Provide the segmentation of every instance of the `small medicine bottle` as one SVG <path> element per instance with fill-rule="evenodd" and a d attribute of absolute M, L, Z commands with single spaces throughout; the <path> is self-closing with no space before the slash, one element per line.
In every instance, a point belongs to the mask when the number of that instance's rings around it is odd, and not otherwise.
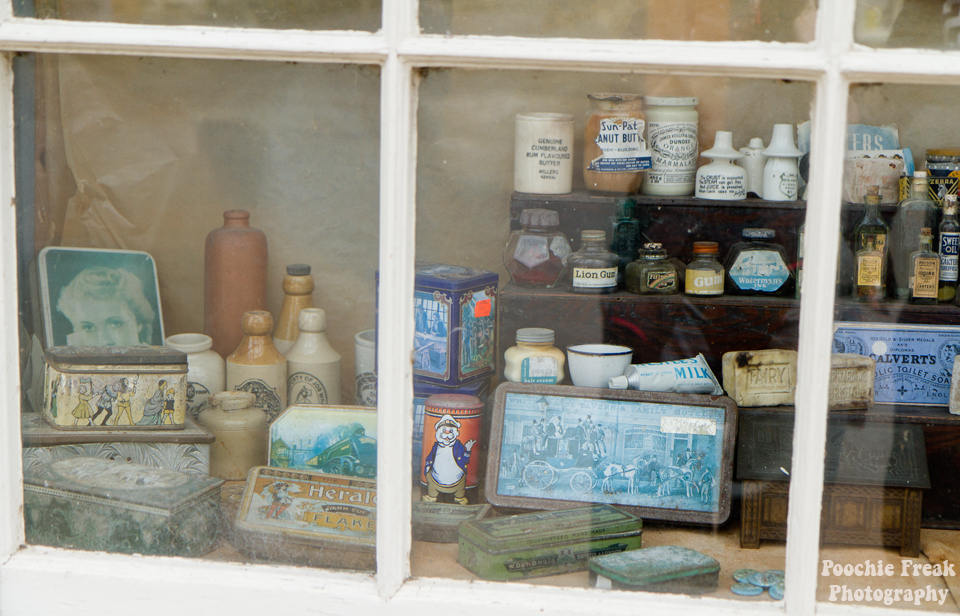
<path fill-rule="evenodd" d="M 686 267 L 685 276 L 685 294 L 702 295 L 714 296 L 723 295 L 724 289 L 724 267 L 718 262 L 719 247 L 717 242 L 694 242 L 693 249 L 694 260 Z"/>
<path fill-rule="evenodd" d="M 674 294 L 678 292 L 678 272 L 676 266 L 667 259 L 667 253 L 659 243 L 646 243 L 640 257 L 626 266 L 625 285 L 628 291 L 639 294 Z"/>
<path fill-rule="evenodd" d="M 606 246 L 606 232 L 601 230 L 583 230 L 581 234 L 581 249 L 569 256 L 569 267 L 571 271 L 571 291 L 576 293 L 593 294 L 605 294 L 614 293 L 617 289 L 617 276 L 620 259 L 617 255 L 609 251 Z"/>
<path fill-rule="evenodd" d="M 554 346 L 554 331 L 546 328 L 520 328 L 516 334 L 516 345 L 507 349 L 504 354 L 505 365 L 504 370 L 504 377 L 507 381 L 525 383 L 558 384 L 564 380 L 565 354 Z"/>

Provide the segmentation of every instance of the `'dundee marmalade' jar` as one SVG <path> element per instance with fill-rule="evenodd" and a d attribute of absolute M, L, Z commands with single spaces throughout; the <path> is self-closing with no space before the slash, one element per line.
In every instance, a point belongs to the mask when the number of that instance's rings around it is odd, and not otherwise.
<path fill-rule="evenodd" d="M 516 334 L 516 345 L 507 349 L 504 354 L 505 365 L 504 370 L 504 378 L 511 382 L 547 384 L 560 384 L 564 378 L 565 354 L 554 346 L 554 331 L 546 328 L 520 328 Z"/>
<path fill-rule="evenodd" d="M 773 241 L 775 233 L 772 229 L 748 228 L 742 231 L 743 242 L 739 242 L 732 247 L 725 261 L 727 293 L 741 295 L 763 295 L 786 296 L 793 291 L 794 276 L 790 269 L 784 248 Z"/>
<path fill-rule="evenodd" d="M 634 94 L 590 94 L 591 107 L 586 124 L 583 160 L 585 186 L 591 191 L 637 194 L 643 180 L 643 171 L 650 168 L 651 157 L 644 138 L 644 116 L 641 110 L 641 96 Z"/>
<path fill-rule="evenodd" d="M 617 277 L 620 258 L 606 248 L 606 233 L 601 230 L 583 230 L 581 234 L 581 249 L 569 257 L 569 268 L 571 272 L 571 291 L 576 293 L 593 294 L 605 294 L 614 293 L 617 289 Z"/>
<path fill-rule="evenodd" d="M 210 475 L 226 480 L 245 480 L 251 467 L 267 465 L 268 422 L 266 413 L 254 406 L 256 398 L 251 392 L 225 391 L 214 394 L 210 399 L 211 406 L 200 414 L 198 422 L 213 434 L 216 440 L 211 447 L 210 462 Z"/>
<path fill-rule="evenodd" d="M 719 251 L 718 242 L 694 242 L 693 249 L 694 260 L 686 267 L 685 276 L 685 293 L 693 295 L 708 295 L 712 296 L 723 295 L 724 289 L 724 269 L 718 260 Z"/>
<path fill-rule="evenodd" d="M 681 196 L 693 194 L 698 157 L 698 113 L 695 109 L 699 99 L 695 97 L 661 96 L 645 96 L 643 100 L 647 129 L 647 139 L 652 155 L 651 167 L 647 172 L 642 188 L 643 194 L 656 195 Z"/>
<path fill-rule="evenodd" d="M 559 216 L 556 211 L 536 208 L 522 210 L 520 218 L 522 230 L 513 231 L 503 251 L 504 264 L 514 283 L 522 287 L 552 288 L 561 280 L 566 270 L 567 260 L 572 251 L 567 238 L 559 229 Z"/>

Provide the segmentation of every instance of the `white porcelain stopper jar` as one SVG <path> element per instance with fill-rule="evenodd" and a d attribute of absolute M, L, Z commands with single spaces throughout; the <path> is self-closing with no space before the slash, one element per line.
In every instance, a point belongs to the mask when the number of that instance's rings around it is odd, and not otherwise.
<path fill-rule="evenodd" d="M 724 131 L 717 131 L 713 148 L 702 153 L 704 157 L 712 159 L 711 163 L 700 168 L 696 175 L 696 190 L 695 197 L 714 200 L 742 200 L 746 198 L 745 170 L 731 162 L 744 156 L 732 147 L 732 132 Z"/>
<path fill-rule="evenodd" d="M 551 113 L 522 113 L 515 116 L 515 144 L 514 191 L 522 193 L 547 194 L 569 194 L 572 188 L 574 139 L 574 118 L 573 114 Z"/>
<path fill-rule="evenodd" d="M 770 146 L 761 153 L 768 158 L 764 166 L 762 196 L 763 200 L 782 201 L 796 201 L 798 196 L 799 176 L 798 159 L 804 154 L 795 145 L 793 124 L 775 124 Z"/>
<path fill-rule="evenodd" d="M 187 378 L 187 393 L 186 397 L 187 411 L 196 419 L 200 412 L 208 408 L 209 396 L 225 390 L 225 361 L 219 354 L 212 350 L 212 337 L 203 334 L 193 333 L 172 335 L 165 339 L 165 345 L 187 354 L 188 369 Z"/>
<path fill-rule="evenodd" d="M 251 467 L 267 465 L 268 418 L 265 412 L 253 406 L 257 398 L 252 393 L 236 391 L 223 391 L 212 396 L 210 407 L 200 414 L 198 421 L 202 426 L 214 434 L 216 440 L 211 447 L 210 464 L 210 475 L 226 480 L 245 480 Z"/>
<path fill-rule="evenodd" d="M 651 168 L 646 172 L 646 178 L 642 185 L 642 193 L 650 195 L 684 196 L 694 194 L 698 152 L 698 113 L 696 109 L 698 98 L 673 96 L 644 96 L 644 102 L 647 130 L 647 143 L 652 152 Z"/>
<path fill-rule="evenodd" d="M 746 173 L 746 189 L 748 194 L 752 193 L 757 197 L 762 197 L 763 176 L 763 172 L 767 159 L 763 154 L 764 146 L 762 138 L 756 137 L 751 139 L 748 146 L 744 147 L 739 150 L 744 156 L 737 164 L 745 169 Z"/>

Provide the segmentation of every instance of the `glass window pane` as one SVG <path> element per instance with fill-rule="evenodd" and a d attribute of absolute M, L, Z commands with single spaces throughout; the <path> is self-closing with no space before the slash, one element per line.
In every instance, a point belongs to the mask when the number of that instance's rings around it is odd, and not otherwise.
<path fill-rule="evenodd" d="M 355 406 L 355 334 L 374 328 L 378 243 L 379 71 L 377 67 L 287 63 L 226 62 L 107 56 L 26 56 L 35 74 L 35 95 L 17 99 L 36 114 L 34 152 L 22 181 L 35 182 L 35 202 L 27 205 L 19 257 L 33 272 L 20 297 L 26 346 L 23 365 L 25 510 L 27 543 L 129 553 L 180 555 L 251 562 L 275 562 L 369 570 L 374 567 L 376 440 L 376 412 Z"/>
<path fill-rule="evenodd" d="M 941 2 L 932 2 L 924 0 L 857 0 L 855 31 L 856 42 L 873 47 L 905 48 L 910 47 L 936 49 L 957 49 L 960 32 L 960 6 L 952 0 Z"/>
<path fill-rule="evenodd" d="M 379 0 L 359 0 L 351 2 L 342 0 L 286 0 L 282 2 L 207 0 L 172 2 L 165 0 L 38 0 L 31 3 L 24 0 L 14 4 L 18 15 L 78 21 L 96 21 L 158 25 L 193 25 L 231 27 L 251 27 L 280 29 L 349 30 L 377 31 L 380 27 L 381 4 Z"/>
<path fill-rule="evenodd" d="M 830 388 L 833 401 L 828 423 L 818 598 L 826 602 L 908 609 L 955 611 L 952 575 L 943 576 L 942 559 L 954 563 L 960 512 L 955 494 L 956 474 L 950 470 L 956 460 L 957 420 L 949 411 L 951 382 L 960 332 L 955 301 L 957 224 L 950 203 L 956 197 L 956 178 L 951 173 L 951 150 L 960 136 L 953 126 L 942 126 L 932 118 L 955 111 L 956 88 L 874 84 L 853 86 L 848 117 L 848 159 L 845 165 L 842 247 L 833 343 L 835 356 Z M 868 151 L 887 149 L 887 159 Z"/>
<path fill-rule="evenodd" d="M 783 570 L 787 495 L 768 498 L 780 542 L 740 535 L 744 512 L 741 470 L 733 465 L 737 444 L 733 416 L 779 410 L 753 406 L 782 403 L 795 378 L 784 358 L 796 350 L 799 303 L 794 296 L 798 228 L 804 221 L 804 201 L 727 198 L 746 189 L 744 168 L 729 164 L 728 150 L 746 147 L 754 136 L 770 146 L 775 123 L 786 129 L 782 148 L 796 150 L 795 126 L 807 121 L 814 88 L 808 83 L 767 80 L 668 77 L 557 72 L 430 70 L 421 83 L 419 120 L 415 387 L 414 482 L 414 544 L 411 563 L 414 576 L 503 579 L 531 578 L 537 584 L 594 586 L 584 566 L 591 552 L 628 550 L 617 558 L 651 558 L 651 566 L 665 566 L 666 554 L 648 548 L 690 548 L 720 563 L 719 574 L 671 587 L 676 591 L 734 598 L 734 573 L 740 569 Z M 768 295 L 724 294 L 724 277 L 706 266 L 694 268 L 695 242 L 711 242 L 717 269 L 743 239 L 744 228 L 769 228 L 780 248 L 763 248 L 770 270 L 756 273 Z M 585 547 L 572 538 L 595 526 L 609 531 L 607 514 L 576 509 L 597 503 L 643 519 L 643 550 L 628 541 Z M 785 476 L 773 463 L 786 443 L 780 434 L 764 433 L 751 444 L 759 471 Z M 634 146 L 640 136 L 653 151 L 663 195 L 636 194 L 643 163 Z M 672 381 L 674 394 L 609 389 L 610 377 L 627 374 L 627 386 L 655 389 L 652 362 L 689 360 L 666 368 L 658 382 Z M 722 367 L 726 361 L 781 397 L 753 399 L 736 389 Z M 459 547 L 454 522 L 486 502 L 495 505 L 490 520 L 461 524 Z M 569 533 L 567 546 L 553 555 L 535 544 L 550 532 Z M 793 172 L 782 171 L 775 186 L 797 197 L 797 155 L 792 155 Z M 738 412 L 731 398 L 698 396 L 689 392 L 724 392 L 743 398 Z M 615 572 L 602 569 L 600 587 L 620 587 Z M 752 352 L 785 349 L 755 366 Z M 753 600 L 770 600 L 770 594 L 756 585 L 736 590 L 761 593 Z M 745 291 L 748 266 L 734 258 Z M 703 198 L 693 197 L 698 164 Z M 783 407 L 787 432 L 792 428 L 792 407 Z M 623 351 L 631 356 L 603 357 L 590 353 Z M 686 286 L 722 295 L 686 294 Z M 479 419 L 473 413 L 478 399 L 486 401 Z M 615 293 L 581 293 L 602 290 L 608 279 Z M 685 565 L 702 557 L 684 552 Z M 496 361 L 493 379 L 483 368 Z M 622 192 L 589 191 L 593 185 Z M 479 457 L 475 480 L 469 466 Z"/>
<path fill-rule="evenodd" d="M 817 3 L 813 0 L 792 0 L 788 2 L 775 2 L 747 0 L 729 0 L 721 2 L 706 2 L 699 0 L 665 3 L 653 1 L 619 0 L 612 2 L 592 2 L 536 0 L 519 5 L 499 0 L 466 1 L 460 0 L 420 0 L 421 27 L 425 33 L 446 34 L 512 35 L 516 36 L 720 41 L 727 40 L 752 40 L 794 42 L 808 42 L 814 39 L 814 26 Z"/>

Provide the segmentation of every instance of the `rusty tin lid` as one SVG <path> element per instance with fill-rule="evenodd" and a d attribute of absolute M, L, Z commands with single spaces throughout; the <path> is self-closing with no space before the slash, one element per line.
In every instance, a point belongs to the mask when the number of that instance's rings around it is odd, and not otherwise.
<path fill-rule="evenodd" d="M 97 365 L 115 365 L 119 366 L 134 365 L 174 365 L 187 363 L 187 355 L 181 351 L 165 346 L 118 346 L 110 347 L 55 346 L 45 349 L 44 354 L 47 364 Z"/>

